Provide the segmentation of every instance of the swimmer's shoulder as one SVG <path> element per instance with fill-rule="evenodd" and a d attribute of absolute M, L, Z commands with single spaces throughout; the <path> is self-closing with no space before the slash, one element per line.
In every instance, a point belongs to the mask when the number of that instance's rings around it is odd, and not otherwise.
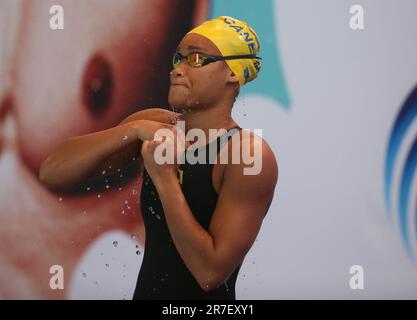
<path fill-rule="evenodd" d="M 221 164 L 219 160 L 214 166 L 212 179 L 216 190 L 219 194 L 226 180 L 234 181 L 237 187 L 246 180 L 250 181 L 254 185 L 259 187 L 268 189 L 276 185 L 278 178 L 278 162 L 272 149 L 263 137 L 257 134 L 252 131 L 240 128 L 238 135 L 236 131 L 235 139 L 230 138 L 227 143 L 228 148 L 222 147 L 220 153 L 224 152 L 228 153 L 227 158 L 228 160 L 226 164 Z M 233 157 L 240 160 L 238 163 L 234 163 Z"/>
<path fill-rule="evenodd" d="M 274 152 L 265 139 L 260 135 L 253 131 L 245 129 L 240 129 L 239 142 L 238 144 L 233 143 L 233 139 L 229 139 L 228 143 L 229 145 L 229 156 L 232 156 L 233 152 L 237 153 L 240 157 L 238 167 L 243 168 L 248 166 L 247 161 L 249 159 L 254 160 L 254 162 L 258 162 L 256 165 L 260 164 L 260 171 L 254 174 L 257 175 L 261 175 L 274 173 L 278 174 L 278 163 Z M 232 167 L 232 160 L 229 165 L 228 167 Z"/>

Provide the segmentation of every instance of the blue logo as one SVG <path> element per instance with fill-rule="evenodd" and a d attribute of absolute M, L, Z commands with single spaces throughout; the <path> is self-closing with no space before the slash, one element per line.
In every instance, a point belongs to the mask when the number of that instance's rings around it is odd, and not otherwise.
<path fill-rule="evenodd" d="M 414 137 L 413 141 L 408 149 L 406 154 L 403 168 L 399 178 L 399 186 L 398 190 L 393 190 L 394 169 L 400 148 L 408 131 L 414 122 L 417 121 L 417 86 L 407 98 L 395 120 L 390 136 L 386 155 L 385 170 L 384 174 L 385 178 L 385 198 L 387 210 L 391 220 L 393 211 L 398 213 L 399 223 L 402 240 L 409 256 L 413 258 L 409 228 L 410 214 L 414 225 L 413 227 L 417 227 L 417 212 L 411 213 L 409 207 L 410 197 L 412 197 L 411 191 L 413 178 L 417 167 L 417 137 Z M 392 196 L 395 191 L 398 195 L 398 208 L 392 208 Z M 416 197 L 410 200 L 416 203 Z"/>

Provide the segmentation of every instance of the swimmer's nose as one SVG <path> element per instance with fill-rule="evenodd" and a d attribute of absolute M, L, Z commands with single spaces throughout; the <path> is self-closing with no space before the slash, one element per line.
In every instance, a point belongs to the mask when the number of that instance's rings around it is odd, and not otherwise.
<path fill-rule="evenodd" d="M 183 64 L 182 62 L 181 64 L 172 69 L 170 73 L 171 79 L 171 80 L 177 78 L 175 77 L 180 77 L 184 76 L 184 71 L 182 66 Z"/>

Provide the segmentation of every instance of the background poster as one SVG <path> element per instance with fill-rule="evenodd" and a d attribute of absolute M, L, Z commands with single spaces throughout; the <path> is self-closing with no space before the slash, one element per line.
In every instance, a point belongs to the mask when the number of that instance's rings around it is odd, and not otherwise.
<path fill-rule="evenodd" d="M 53 193 L 40 184 L 37 177 L 40 164 L 57 145 L 67 138 L 106 129 L 117 124 L 131 113 L 150 106 L 168 108 L 167 99 L 171 58 L 177 44 L 189 29 L 207 19 L 221 15 L 229 15 L 248 22 L 257 31 L 261 41 L 262 70 L 259 78 L 242 89 L 233 112 L 236 121 L 244 128 L 259 129 L 274 151 L 279 164 L 279 179 L 274 199 L 259 235 L 243 264 L 236 285 L 237 299 L 356 299 L 417 299 L 417 180 L 415 172 L 417 161 L 417 18 L 417 2 L 413 0 L 362 0 L 358 1 L 330 0 L 225 1 L 55 0 L 0 0 L 0 288 L 0 299 L 131 299 L 143 254 L 144 237 L 138 204 L 141 181 L 134 166 L 121 170 L 121 177 L 102 190 L 91 189 L 77 195 Z M 65 273 L 65 290 L 52 290 L 49 285 L 52 265 L 61 265 Z M 363 273 L 363 289 L 352 289 L 350 285 L 355 269 L 359 265 Z M 63 22 L 62 30 L 56 18 L 62 8 Z"/>

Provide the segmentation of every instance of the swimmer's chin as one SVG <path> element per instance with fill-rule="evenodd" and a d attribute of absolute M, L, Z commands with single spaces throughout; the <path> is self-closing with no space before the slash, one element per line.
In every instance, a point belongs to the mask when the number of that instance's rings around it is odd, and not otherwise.
<path fill-rule="evenodd" d="M 191 107 L 189 103 L 183 98 L 176 97 L 170 94 L 168 98 L 168 102 L 170 106 L 180 110 L 184 109 L 188 109 Z"/>

